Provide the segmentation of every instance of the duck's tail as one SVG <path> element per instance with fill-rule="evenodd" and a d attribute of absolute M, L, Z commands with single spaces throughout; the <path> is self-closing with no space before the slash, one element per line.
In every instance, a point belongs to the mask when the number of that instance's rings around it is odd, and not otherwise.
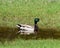
<path fill-rule="evenodd" d="M 18 27 L 21 27 L 21 25 L 19 24 L 15 25 Z"/>

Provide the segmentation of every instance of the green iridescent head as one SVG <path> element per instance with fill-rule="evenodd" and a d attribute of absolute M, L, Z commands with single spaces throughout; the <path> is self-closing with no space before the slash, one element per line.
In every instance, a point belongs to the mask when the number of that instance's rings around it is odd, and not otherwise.
<path fill-rule="evenodd" d="M 34 21 L 34 22 L 36 25 L 38 21 L 39 23 L 39 18 L 35 18 Z"/>

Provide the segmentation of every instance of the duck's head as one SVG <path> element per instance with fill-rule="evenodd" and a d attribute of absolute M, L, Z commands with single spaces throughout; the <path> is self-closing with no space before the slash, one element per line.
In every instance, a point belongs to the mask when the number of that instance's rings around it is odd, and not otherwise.
<path fill-rule="evenodd" d="M 39 22 L 39 18 L 35 18 L 34 20 L 34 24 L 38 24 L 36 23 Z"/>

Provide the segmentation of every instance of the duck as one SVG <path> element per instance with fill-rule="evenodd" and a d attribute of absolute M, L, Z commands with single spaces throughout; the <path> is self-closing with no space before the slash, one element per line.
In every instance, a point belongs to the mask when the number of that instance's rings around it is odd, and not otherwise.
<path fill-rule="evenodd" d="M 15 25 L 18 27 L 18 33 L 23 34 L 28 34 L 26 35 L 34 34 L 38 32 L 39 28 L 37 24 L 38 23 L 40 19 L 39 18 L 35 18 L 34 21 L 34 26 L 29 25 L 25 24 L 19 24 Z"/>

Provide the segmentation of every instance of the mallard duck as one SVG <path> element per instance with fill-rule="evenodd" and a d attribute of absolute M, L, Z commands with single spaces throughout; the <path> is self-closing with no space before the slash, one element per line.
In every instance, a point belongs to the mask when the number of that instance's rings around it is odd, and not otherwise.
<path fill-rule="evenodd" d="M 27 35 L 32 34 L 33 34 L 37 32 L 38 32 L 38 28 L 37 23 L 39 22 L 39 18 L 35 18 L 34 21 L 34 26 L 32 26 L 24 24 L 19 24 L 15 25 L 17 26 L 19 30 L 18 33 L 25 34 L 29 34 Z"/>

